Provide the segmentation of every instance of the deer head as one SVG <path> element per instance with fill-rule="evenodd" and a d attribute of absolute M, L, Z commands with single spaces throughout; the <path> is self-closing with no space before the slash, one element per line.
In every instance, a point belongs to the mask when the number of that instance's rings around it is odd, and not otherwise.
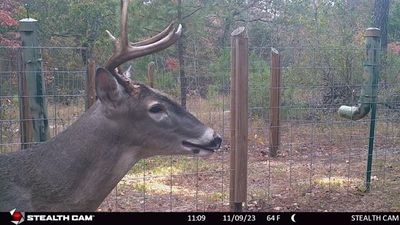
<path fill-rule="evenodd" d="M 132 80 L 122 72 L 120 66 L 127 61 L 147 55 L 164 49 L 175 43 L 181 35 L 182 26 L 179 24 L 176 28 L 171 24 L 158 34 L 148 39 L 134 43 L 128 42 L 127 25 L 128 6 L 129 0 L 121 0 L 120 38 L 116 38 L 108 30 L 107 32 L 114 45 L 113 55 L 109 59 L 104 68 L 99 68 L 96 73 L 96 93 L 102 104 L 102 108 L 105 114 L 113 120 L 123 122 L 124 129 L 127 139 L 132 138 L 131 143 L 135 145 L 140 144 L 143 149 L 141 153 L 144 157 L 155 155 L 178 154 L 188 154 L 207 155 L 219 148 L 222 140 L 219 135 L 202 123 L 165 94 L 153 89 L 146 85 Z"/>
<path fill-rule="evenodd" d="M 133 43 L 128 42 L 126 27 L 127 18 L 128 0 L 122 0 L 122 8 L 120 38 L 116 38 L 109 33 L 114 43 L 114 51 L 104 68 L 99 68 L 96 72 L 96 91 L 99 100 L 73 124 L 60 134 L 47 142 L 36 146 L 30 149 L 0 155 L 0 211 L 9 211 L 14 208 L 25 211 L 91 211 L 95 210 L 129 170 L 140 159 L 156 155 L 190 154 L 201 155 L 208 155 L 219 148 L 222 140 L 212 129 L 206 126 L 166 95 L 143 84 L 132 80 L 121 72 L 120 65 L 129 60 L 159 51 L 173 44 L 179 37 L 182 29 L 180 25 L 176 28 L 171 24 L 163 31 L 157 35 L 141 42 Z"/>

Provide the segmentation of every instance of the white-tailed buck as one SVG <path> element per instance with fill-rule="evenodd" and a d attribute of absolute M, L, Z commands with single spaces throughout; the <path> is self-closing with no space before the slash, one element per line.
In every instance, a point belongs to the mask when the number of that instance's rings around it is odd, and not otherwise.
<path fill-rule="evenodd" d="M 124 176 L 138 160 L 155 155 L 189 154 L 200 155 L 207 155 L 219 148 L 222 140 L 212 129 L 206 126 L 166 95 L 143 84 L 131 80 L 121 72 L 120 65 L 130 60 L 162 50 L 176 42 L 181 33 L 181 25 L 175 27 L 171 24 L 162 32 L 148 39 L 135 43 L 129 43 L 127 35 L 127 17 L 129 0 L 121 0 L 120 38 L 115 38 L 107 31 L 114 43 L 114 53 L 103 68 L 99 68 L 96 73 L 96 91 L 98 98 L 97 102 L 71 126 L 60 134 L 49 141 L 29 149 L 4 154 L 0 154 L 0 211 L 9 211 L 15 208 L 22 211 L 94 211 Z"/>

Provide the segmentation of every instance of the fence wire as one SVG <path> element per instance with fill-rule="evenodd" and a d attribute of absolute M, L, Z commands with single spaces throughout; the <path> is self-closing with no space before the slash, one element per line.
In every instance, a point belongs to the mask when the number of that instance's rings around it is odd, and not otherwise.
<path fill-rule="evenodd" d="M 48 103 L 48 119 L 51 137 L 55 136 L 75 121 L 85 110 L 85 90 L 86 68 L 85 64 L 86 60 L 81 57 L 82 48 L 52 48 L 39 48 L 42 56 L 42 70 L 44 77 L 46 89 L 45 97 Z M 14 151 L 20 149 L 21 145 L 19 102 L 20 98 L 18 94 L 19 87 L 18 76 L 24 72 L 18 67 L 22 64 L 20 54 L 20 49 L 0 47 L 0 72 L 1 70 L 0 82 L 0 152 Z"/>
<path fill-rule="evenodd" d="M 269 146 L 269 96 L 270 60 L 267 48 L 252 48 L 250 52 L 249 91 L 249 165 L 248 184 L 248 194 L 247 211 L 280 211 L 284 210 L 303 211 L 389 211 L 397 208 L 396 198 L 390 200 L 398 190 L 399 153 L 397 121 L 398 111 L 398 78 L 392 74 L 396 69 L 397 64 L 386 63 L 382 68 L 379 98 L 375 148 L 373 166 L 373 184 L 371 193 L 365 194 L 365 179 L 368 143 L 369 117 L 359 121 L 351 121 L 340 118 L 336 112 L 340 105 L 357 105 L 362 81 L 363 48 L 342 48 L 331 49 L 278 46 L 281 56 L 282 85 L 281 124 L 281 144 L 278 157 L 273 159 L 268 156 Z M 192 57 L 185 59 L 185 68 L 188 72 L 188 110 L 223 135 L 224 143 L 221 150 L 208 159 L 181 157 L 159 157 L 145 160 L 138 164 L 103 205 L 103 210 L 142 211 L 214 211 L 229 210 L 229 192 L 230 110 L 230 68 L 229 54 L 215 60 L 203 59 Z M 165 70 L 163 57 L 155 56 L 151 58 L 156 62 L 156 88 L 166 91 L 179 101 L 179 83 L 178 72 Z M 397 55 L 388 55 L 387 62 L 396 59 Z M 223 51 L 230 53 L 230 49 L 226 47 Z"/>
<path fill-rule="evenodd" d="M 248 178 L 248 200 L 245 210 L 254 211 L 389 211 L 399 210 L 398 199 L 400 179 L 400 149 L 399 136 L 400 88 L 398 55 L 388 54 L 383 61 L 379 91 L 376 135 L 374 152 L 372 189 L 370 193 L 364 193 L 367 154 L 369 117 L 358 121 L 351 121 L 340 118 L 337 114 L 339 105 L 355 105 L 359 97 L 362 78 L 363 48 L 330 48 L 274 46 L 281 54 L 282 85 L 281 90 L 281 143 L 277 158 L 269 158 L 269 94 L 270 68 L 269 47 L 249 49 L 249 149 Z M 208 158 L 173 156 L 156 157 L 139 161 L 100 206 L 99 211 L 229 211 L 230 91 L 230 48 L 223 48 L 218 59 L 201 58 L 194 55 L 185 58 L 185 65 L 187 84 L 187 109 L 223 136 L 224 142 L 220 150 Z M 86 68 L 79 53 L 80 49 L 60 48 L 43 48 L 43 69 L 46 79 L 51 135 L 55 136 L 78 118 L 84 111 Z M 19 125 L 17 63 L 12 49 L 1 48 L 0 107 L 0 152 L 19 150 Z M 173 56 L 157 54 L 132 63 L 134 69 L 146 64 L 151 60 L 155 62 L 155 88 L 165 91 L 179 101 L 180 87 L 179 70 L 165 63 Z M 134 78 L 146 83 L 145 74 L 136 74 Z"/>

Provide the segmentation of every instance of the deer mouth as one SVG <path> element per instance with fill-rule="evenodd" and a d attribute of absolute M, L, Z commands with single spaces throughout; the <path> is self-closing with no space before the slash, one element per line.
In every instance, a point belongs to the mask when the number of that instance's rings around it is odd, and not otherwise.
<path fill-rule="evenodd" d="M 211 153 L 218 149 L 220 147 L 211 143 L 206 145 L 202 145 L 193 143 L 186 141 L 182 141 L 182 145 L 185 147 L 190 148 L 192 152 L 196 154 L 200 153 L 201 150 L 205 150 L 211 152 Z"/>

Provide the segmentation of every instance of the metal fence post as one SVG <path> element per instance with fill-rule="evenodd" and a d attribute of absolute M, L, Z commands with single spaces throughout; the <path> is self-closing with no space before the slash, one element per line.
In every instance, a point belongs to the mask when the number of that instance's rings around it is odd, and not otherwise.
<path fill-rule="evenodd" d="M 340 107 L 338 111 L 339 115 L 345 118 L 353 120 L 358 120 L 366 116 L 371 111 L 370 120 L 368 146 L 368 154 L 365 186 L 366 184 L 366 191 L 370 190 L 373 151 L 375 135 L 376 111 L 377 96 L 379 75 L 381 47 L 380 42 L 380 30 L 377 28 L 368 28 L 365 33 L 366 41 L 366 54 L 366 58 L 364 63 L 363 82 L 361 89 L 361 93 L 358 105 L 354 106 L 348 106 L 344 105 Z"/>
<path fill-rule="evenodd" d="M 20 104 L 21 130 L 21 147 L 22 149 L 30 147 L 32 143 L 43 142 L 49 139 L 49 131 L 47 107 L 45 85 L 42 70 L 42 61 L 37 34 L 37 20 L 30 18 L 21 19 L 19 30 L 21 37 L 23 47 L 22 50 L 22 61 L 20 64 L 21 74 L 19 85 Z"/>
<path fill-rule="evenodd" d="M 242 211 L 243 203 L 247 203 L 247 181 L 248 137 L 248 38 L 244 27 L 240 27 L 232 32 L 231 37 L 232 50 L 231 79 L 231 146 L 230 191 L 230 205 L 232 211 Z"/>
<path fill-rule="evenodd" d="M 371 92 L 366 92 L 371 95 L 370 98 L 371 115 L 370 120 L 368 150 L 367 168 L 366 175 L 366 191 L 370 191 L 371 182 L 372 164 L 373 153 L 375 134 L 376 113 L 377 105 L 377 93 L 379 76 L 380 56 L 381 52 L 380 37 L 380 30 L 377 28 L 368 28 L 365 35 L 366 39 L 367 59 L 365 63 L 365 66 L 370 66 L 370 71 L 372 78 L 370 81 L 371 83 Z"/>

